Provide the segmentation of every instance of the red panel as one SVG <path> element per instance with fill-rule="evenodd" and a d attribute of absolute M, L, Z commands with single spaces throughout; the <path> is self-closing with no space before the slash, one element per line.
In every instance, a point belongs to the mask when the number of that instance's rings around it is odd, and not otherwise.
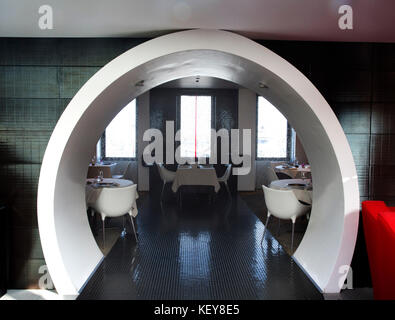
<path fill-rule="evenodd" d="M 380 259 L 381 269 L 379 275 L 380 281 L 383 285 L 379 292 L 380 294 L 379 299 L 388 299 L 395 300 L 395 216 L 394 212 L 381 212 L 378 216 L 378 222 L 379 240 L 381 248 L 381 255 Z"/>
<path fill-rule="evenodd" d="M 388 284 L 387 277 L 390 275 L 383 273 L 384 267 L 388 263 L 386 257 L 388 252 L 387 247 L 383 244 L 383 240 L 381 234 L 383 232 L 381 226 L 382 222 L 379 218 L 381 212 L 387 212 L 395 216 L 391 211 L 395 208 L 388 208 L 383 201 L 364 201 L 362 204 L 362 208 L 363 224 L 371 274 L 375 299 L 388 299 Z M 395 271 L 395 264 L 391 266 Z M 395 247 L 395 241 L 391 245 Z M 393 286 L 393 290 L 395 290 L 395 286 Z M 394 294 L 393 298 L 395 298 Z M 394 236 L 395 238 L 395 231 Z"/>

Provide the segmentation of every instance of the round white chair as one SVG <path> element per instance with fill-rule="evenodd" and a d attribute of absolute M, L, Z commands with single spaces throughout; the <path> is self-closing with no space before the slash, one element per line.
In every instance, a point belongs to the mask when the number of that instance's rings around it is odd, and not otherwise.
<path fill-rule="evenodd" d="M 232 165 L 230 164 L 228 164 L 225 172 L 222 177 L 218 178 L 218 182 L 224 184 L 229 195 L 229 196 L 231 195 L 229 187 L 227 183 L 227 182 L 229 178 L 231 173 L 231 169 Z"/>
<path fill-rule="evenodd" d="M 269 186 L 272 181 L 279 180 L 278 176 L 277 175 L 274 170 L 270 164 L 266 164 L 263 169 L 264 183 L 267 186 Z"/>
<path fill-rule="evenodd" d="M 112 175 L 112 178 L 117 179 L 126 179 L 127 176 L 130 176 L 130 174 L 127 174 L 130 172 L 131 168 L 131 163 L 130 160 L 124 169 L 117 172 L 117 174 Z"/>
<path fill-rule="evenodd" d="M 157 165 L 160 177 L 163 183 L 160 199 L 162 202 L 162 198 L 164 190 L 166 183 L 169 183 L 174 181 L 176 173 L 165 168 L 164 165 L 165 164 L 158 164 L 157 162 Z"/>
<path fill-rule="evenodd" d="M 97 200 L 92 204 L 92 208 L 101 215 L 102 220 L 103 236 L 103 248 L 105 245 L 105 221 L 106 217 L 110 217 L 110 218 L 123 216 L 127 213 L 129 214 L 131 223 L 132 225 L 136 242 L 138 242 L 138 240 L 133 220 L 133 209 L 136 204 L 137 186 L 138 185 L 134 184 L 126 187 L 114 188 L 103 188 L 100 193 Z"/>
<path fill-rule="evenodd" d="M 307 213 L 311 209 L 311 205 L 302 204 L 296 197 L 293 190 L 281 190 L 269 188 L 263 185 L 262 184 L 266 206 L 268 210 L 266 222 L 264 231 L 262 237 L 261 242 L 261 246 L 265 235 L 271 214 L 279 219 L 288 219 L 292 220 L 292 234 L 291 251 L 293 251 L 294 229 L 295 222 L 297 218 Z"/>

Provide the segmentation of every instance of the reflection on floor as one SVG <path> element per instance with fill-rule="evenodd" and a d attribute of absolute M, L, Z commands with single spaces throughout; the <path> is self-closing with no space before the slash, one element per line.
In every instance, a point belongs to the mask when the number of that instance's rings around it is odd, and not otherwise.
<path fill-rule="evenodd" d="M 330 294 L 328 293 L 324 294 L 324 299 L 327 300 L 372 300 L 374 299 L 373 294 L 373 289 L 371 288 L 356 288 L 351 290 L 349 289 L 343 290 L 339 293 Z"/>
<path fill-rule="evenodd" d="M 56 292 L 48 290 L 36 289 L 27 289 L 23 290 L 7 290 L 7 293 L 1 297 L 0 296 L 0 300 L 64 300 L 63 297 L 59 296 Z"/>
<path fill-rule="evenodd" d="M 293 253 L 291 249 L 292 231 L 292 224 L 290 220 L 287 221 L 278 219 L 273 216 L 270 219 L 268 229 L 289 255 L 292 255 Z M 241 198 L 245 201 L 247 205 L 256 216 L 264 223 L 266 223 L 267 213 L 267 209 L 265 203 L 263 192 L 262 190 L 254 192 L 241 192 L 240 194 Z M 295 223 L 294 244 L 294 251 L 296 250 L 303 238 L 308 222 L 306 216 L 298 218 Z"/>
<path fill-rule="evenodd" d="M 105 238 L 106 236 L 105 242 L 105 246 L 103 246 L 103 238 L 101 230 L 95 235 L 95 239 L 99 248 L 100 248 L 104 256 L 108 256 L 107 255 L 115 244 L 119 237 L 121 233 L 122 229 L 119 227 L 106 227 L 105 230 Z"/>
<path fill-rule="evenodd" d="M 291 239 L 292 225 L 290 221 L 281 221 L 279 228 L 279 219 L 272 217 L 269 223 L 268 229 L 289 255 L 292 255 L 291 248 Z M 240 192 L 241 198 L 245 201 L 248 206 L 262 222 L 266 222 L 267 215 L 267 211 L 262 190 L 252 192 Z M 373 300 L 373 288 L 354 288 L 352 289 L 347 289 L 343 290 L 339 293 L 333 294 L 324 294 L 324 298 L 327 300 Z M 306 217 L 301 217 L 296 220 L 294 240 L 294 251 L 296 250 L 302 240 L 307 227 L 308 221 Z"/>
<path fill-rule="evenodd" d="M 232 200 L 225 196 L 219 197 L 213 205 L 206 204 L 206 198 L 188 196 L 184 197 L 182 210 L 175 204 L 160 204 L 157 198 L 146 194 L 138 199 L 139 213 L 137 219 L 139 242 L 137 247 L 131 232 L 124 238 L 120 238 L 82 291 L 78 299 L 234 299 L 322 299 L 323 297 L 280 245 L 268 232 L 262 248 L 260 242 L 264 226 L 239 196 L 234 196 Z"/>

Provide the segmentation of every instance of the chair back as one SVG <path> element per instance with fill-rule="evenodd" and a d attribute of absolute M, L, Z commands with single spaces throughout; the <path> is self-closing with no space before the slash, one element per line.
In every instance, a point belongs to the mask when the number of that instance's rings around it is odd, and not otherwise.
<path fill-rule="evenodd" d="M 169 170 L 164 167 L 164 164 L 157 164 L 158 168 L 159 174 L 163 182 L 165 182 L 165 183 L 174 181 L 175 177 L 175 172 Z"/>
<path fill-rule="evenodd" d="M 289 164 L 288 163 L 287 161 L 270 161 L 270 167 L 271 165 L 272 169 L 275 169 L 276 166 L 285 165 Z"/>
<path fill-rule="evenodd" d="M 125 172 L 127 166 L 129 162 L 118 161 L 115 165 L 112 170 L 112 175 L 123 175 Z"/>
<path fill-rule="evenodd" d="M 129 180 L 133 181 L 133 171 L 132 173 L 133 169 L 132 162 L 129 162 L 123 174 L 123 179 Z"/>
<path fill-rule="evenodd" d="M 100 193 L 97 200 L 93 205 L 93 209 L 98 212 L 107 217 L 116 217 L 121 216 L 127 213 L 131 210 L 133 204 L 135 203 L 137 191 L 137 186 L 138 185 L 134 184 L 126 187 L 112 188 L 103 188 Z"/>
<path fill-rule="evenodd" d="M 263 185 L 262 185 L 265 201 L 267 208 L 271 215 L 281 219 L 293 219 L 306 213 L 312 206 L 301 204 L 297 198 L 292 190 L 280 190 L 269 188 Z"/>
<path fill-rule="evenodd" d="M 269 186 L 272 181 L 279 180 L 277 175 L 276 174 L 274 170 L 270 165 L 266 165 L 263 169 L 264 178 L 264 182 L 266 186 Z"/>
<path fill-rule="evenodd" d="M 232 164 L 227 164 L 227 167 L 224 174 L 223 175 L 220 179 L 222 181 L 227 181 L 229 179 L 231 172 Z"/>

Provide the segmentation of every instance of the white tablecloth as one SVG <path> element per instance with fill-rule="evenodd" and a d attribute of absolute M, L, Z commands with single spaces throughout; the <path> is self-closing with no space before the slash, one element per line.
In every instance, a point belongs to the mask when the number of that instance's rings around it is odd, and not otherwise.
<path fill-rule="evenodd" d="M 215 168 L 201 168 L 195 167 L 187 168 L 179 167 L 176 172 L 175 179 L 172 185 L 173 192 L 177 192 L 178 188 L 183 185 L 196 186 L 200 185 L 203 186 L 213 186 L 215 191 L 218 192 L 220 188 L 220 185 L 217 178 Z"/>
<path fill-rule="evenodd" d="M 104 187 L 96 187 L 94 186 L 95 182 L 95 179 L 87 179 L 86 192 L 86 200 L 87 206 L 91 206 L 96 202 L 99 197 L 101 192 Z M 119 185 L 111 187 L 112 188 L 120 188 L 129 186 L 134 184 L 133 181 L 122 179 L 104 178 L 102 182 L 109 183 L 115 183 Z M 137 205 L 135 202 L 132 207 L 132 217 L 136 217 L 138 213 Z M 138 194 L 136 191 L 136 199 L 138 199 Z"/>
<path fill-rule="evenodd" d="M 310 166 L 303 168 L 300 165 L 298 168 L 294 167 L 290 167 L 292 168 L 282 165 L 280 165 L 275 167 L 275 171 L 278 172 L 282 172 L 286 174 L 294 179 L 299 178 L 302 176 L 302 172 L 304 172 L 306 174 L 306 178 L 312 177 L 311 176 L 311 171 Z"/>
<path fill-rule="evenodd" d="M 302 201 L 309 204 L 312 204 L 312 196 L 311 184 L 310 186 L 311 180 L 309 179 L 285 179 L 281 180 L 276 180 L 271 183 L 269 187 L 275 189 L 283 190 L 287 190 L 292 189 L 296 196 L 298 200 Z M 305 186 L 295 186 L 291 184 L 302 184 Z"/>

